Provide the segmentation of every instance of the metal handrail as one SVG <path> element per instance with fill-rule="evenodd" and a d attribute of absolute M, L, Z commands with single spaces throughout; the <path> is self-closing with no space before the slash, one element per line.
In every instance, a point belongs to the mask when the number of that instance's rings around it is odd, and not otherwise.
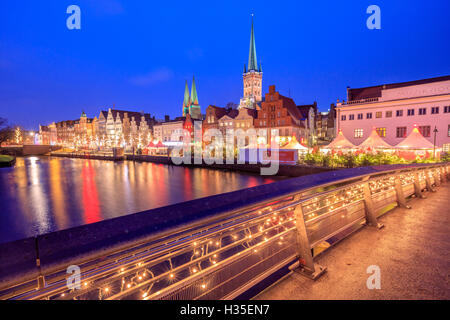
<path fill-rule="evenodd" d="M 256 227 L 269 217 L 280 216 L 285 219 L 284 222 L 253 233 L 254 238 L 264 237 L 264 233 L 279 230 L 274 235 L 255 244 L 265 250 L 269 250 L 277 240 L 287 234 L 293 235 L 299 233 L 298 221 L 303 221 L 307 230 L 301 241 L 311 243 L 305 247 L 310 247 L 322 239 L 311 242 L 308 238 L 308 227 L 329 219 L 338 211 L 364 202 L 366 211 L 375 197 L 392 191 L 393 184 L 386 190 L 371 194 L 370 199 L 366 198 L 348 202 L 337 208 L 330 209 L 332 205 L 326 203 L 314 211 L 327 209 L 328 211 L 310 219 L 306 216 L 313 211 L 304 212 L 304 205 L 313 200 L 328 199 L 343 191 L 364 185 L 370 182 L 379 182 L 387 177 L 390 183 L 400 175 L 413 175 L 412 172 L 434 171 L 434 174 L 418 175 L 419 179 L 439 176 L 440 181 L 443 174 L 448 175 L 448 166 L 443 164 L 404 167 L 372 173 L 316 185 L 279 196 L 227 213 L 218 217 L 207 219 L 208 223 L 201 225 L 198 221 L 178 229 L 175 236 L 167 234 L 164 238 L 145 244 L 138 244 L 113 254 L 109 254 L 111 258 L 87 261 L 82 273 L 83 282 L 88 280 L 89 286 L 81 290 L 73 290 L 69 293 L 65 285 L 63 270 L 45 276 L 54 280 L 45 288 L 4 295 L 0 292 L 0 298 L 54 299 L 59 298 L 79 298 L 91 296 L 93 292 L 98 292 L 100 298 L 126 298 L 138 293 L 141 289 L 166 277 L 171 271 L 167 271 L 153 276 L 147 280 L 104 297 L 101 292 L 105 286 L 118 279 L 123 279 L 134 274 L 142 274 L 147 268 L 152 275 L 151 268 L 165 261 L 170 261 L 192 251 L 195 243 L 199 245 L 209 241 L 211 237 L 220 237 L 221 244 L 232 233 L 241 233 Z M 170 297 L 171 291 L 192 285 L 202 276 L 206 277 L 210 273 L 240 260 L 243 254 L 232 254 L 216 264 L 211 270 L 207 268 L 202 271 L 178 281 L 175 287 L 171 282 L 163 289 L 153 292 L 148 291 L 142 298 Z M 240 246 L 249 241 L 244 238 L 181 265 L 172 270 L 183 270 L 198 262 Z M 367 211 L 345 225 L 337 227 L 323 237 L 325 238 L 351 225 L 365 217 L 368 222 Z M 312 274 L 317 271 L 314 266 L 307 263 L 301 266 Z M 288 256 L 304 258 L 308 253 L 300 250 Z M 316 189 L 339 185 L 338 187 L 312 194 Z M 252 245 L 244 250 L 253 249 Z M 400 205 L 404 200 L 398 199 Z M 266 206 L 270 203 L 274 208 Z M 199 297 L 206 295 L 202 293 Z"/>

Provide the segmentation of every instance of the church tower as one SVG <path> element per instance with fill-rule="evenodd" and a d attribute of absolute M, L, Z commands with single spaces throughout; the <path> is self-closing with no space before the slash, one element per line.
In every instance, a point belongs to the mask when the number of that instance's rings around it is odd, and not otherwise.
<path fill-rule="evenodd" d="M 244 95 L 243 99 L 248 101 L 252 100 L 256 103 L 262 101 L 262 72 L 261 65 L 258 66 L 257 61 L 255 39 L 254 33 L 253 14 L 252 16 L 251 32 L 250 41 L 250 47 L 249 51 L 248 68 L 244 64 L 243 77 L 244 91 Z"/>

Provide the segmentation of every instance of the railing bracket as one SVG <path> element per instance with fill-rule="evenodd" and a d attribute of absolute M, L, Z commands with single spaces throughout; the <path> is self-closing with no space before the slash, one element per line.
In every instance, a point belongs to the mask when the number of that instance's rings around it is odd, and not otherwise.
<path fill-rule="evenodd" d="M 314 263 L 314 270 L 310 270 L 309 268 L 303 267 L 299 264 L 299 267 L 293 270 L 295 272 L 300 275 L 307 277 L 308 279 L 315 280 L 317 279 L 325 273 L 327 269 L 327 267 L 322 266 L 316 263 Z"/>

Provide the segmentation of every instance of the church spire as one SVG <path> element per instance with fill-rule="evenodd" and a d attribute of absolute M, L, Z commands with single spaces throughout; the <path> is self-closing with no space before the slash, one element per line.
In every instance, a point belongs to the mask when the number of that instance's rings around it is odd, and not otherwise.
<path fill-rule="evenodd" d="M 186 115 L 186 113 L 189 113 L 190 99 L 188 84 L 187 80 L 186 79 L 185 86 L 184 98 L 183 105 L 183 115 Z"/>
<path fill-rule="evenodd" d="M 191 91 L 191 101 L 193 105 L 199 105 L 198 100 L 197 92 L 195 83 L 195 79 L 193 75 L 193 77 Z"/>
<path fill-rule="evenodd" d="M 256 49 L 254 33 L 253 14 L 252 15 L 251 35 L 250 42 L 249 56 L 248 65 L 248 71 L 258 71 L 257 59 L 256 54 Z"/>

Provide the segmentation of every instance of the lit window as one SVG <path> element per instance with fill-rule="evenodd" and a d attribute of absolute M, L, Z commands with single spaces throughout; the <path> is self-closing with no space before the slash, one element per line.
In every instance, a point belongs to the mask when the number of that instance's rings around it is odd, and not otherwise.
<path fill-rule="evenodd" d="M 354 132 L 354 137 L 357 138 L 362 138 L 363 136 L 363 129 L 355 129 Z"/>
<path fill-rule="evenodd" d="M 382 127 L 384 128 L 376 128 L 376 131 L 380 137 L 386 137 L 386 128 Z"/>
<path fill-rule="evenodd" d="M 382 118 L 382 112 L 376 112 L 376 118 Z"/>
<path fill-rule="evenodd" d="M 386 111 L 386 115 L 385 115 L 387 118 L 392 117 L 392 111 Z"/>

